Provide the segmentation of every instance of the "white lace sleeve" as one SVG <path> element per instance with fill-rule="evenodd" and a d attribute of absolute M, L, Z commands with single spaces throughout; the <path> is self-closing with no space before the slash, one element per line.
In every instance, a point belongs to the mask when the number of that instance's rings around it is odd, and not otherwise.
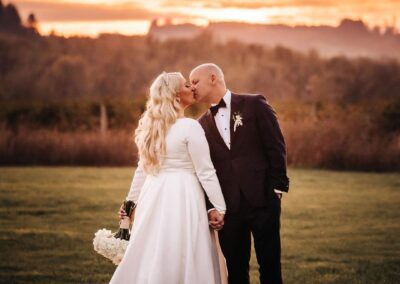
<path fill-rule="evenodd" d="M 190 123 L 190 127 L 187 133 L 188 149 L 190 155 L 195 169 L 196 174 L 211 203 L 220 213 L 225 213 L 226 209 L 226 205 L 221 189 L 216 173 L 216 171 L 211 160 L 208 142 L 207 142 L 204 131 L 200 124 L 194 120 Z"/>
<path fill-rule="evenodd" d="M 129 192 L 126 198 L 126 200 L 131 200 L 136 204 L 138 200 L 141 189 L 145 181 L 146 177 L 141 161 L 139 161 L 135 172 L 133 178 Z"/>

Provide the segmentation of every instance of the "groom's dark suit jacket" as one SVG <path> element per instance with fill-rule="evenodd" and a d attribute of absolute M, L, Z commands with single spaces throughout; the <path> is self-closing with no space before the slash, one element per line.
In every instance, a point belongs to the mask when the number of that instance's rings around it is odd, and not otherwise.
<path fill-rule="evenodd" d="M 199 121 L 204 130 L 209 144 L 211 157 L 217 173 L 225 199 L 228 213 L 238 211 L 241 198 L 245 197 L 248 203 L 253 207 L 269 206 L 275 197 L 274 189 L 287 192 L 289 188 L 289 182 L 286 169 L 286 152 L 284 138 L 280 129 L 275 112 L 262 95 L 240 95 L 232 93 L 231 102 L 231 119 L 230 123 L 231 149 L 229 149 L 223 140 L 216 126 L 214 117 L 209 110 L 200 117 Z M 243 125 L 238 126 L 234 132 L 233 114 L 241 114 Z M 206 207 L 210 208 L 212 204 L 208 203 Z"/>

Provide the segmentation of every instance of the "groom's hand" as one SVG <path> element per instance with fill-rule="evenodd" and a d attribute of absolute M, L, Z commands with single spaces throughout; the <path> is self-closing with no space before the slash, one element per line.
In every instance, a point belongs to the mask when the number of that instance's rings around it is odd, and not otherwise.
<path fill-rule="evenodd" d="M 219 213 L 217 210 L 212 210 L 208 213 L 209 225 L 215 230 L 221 230 L 224 224 L 224 214 Z"/>

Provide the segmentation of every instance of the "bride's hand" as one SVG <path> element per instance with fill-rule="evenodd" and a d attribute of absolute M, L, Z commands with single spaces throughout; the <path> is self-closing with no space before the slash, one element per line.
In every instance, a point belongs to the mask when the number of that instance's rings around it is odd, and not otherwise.
<path fill-rule="evenodd" d="M 208 213 L 209 220 L 209 224 L 214 230 L 218 230 L 217 231 L 222 229 L 224 225 L 224 219 L 225 215 L 220 213 L 216 210 L 213 210 Z"/>
<path fill-rule="evenodd" d="M 118 212 L 119 218 L 121 221 L 126 215 L 127 217 L 127 215 L 124 209 L 123 210 L 124 205 L 122 204 Z"/>
<path fill-rule="evenodd" d="M 130 216 L 127 216 L 127 215 L 124 209 L 123 210 L 124 205 L 122 204 L 118 212 L 119 218 L 121 222 L 125 217 L 131 218 L 130 219 L 130 223 L 134 223 L 133 222 L 134 217 L 135 209 L 133 209 Z"/>

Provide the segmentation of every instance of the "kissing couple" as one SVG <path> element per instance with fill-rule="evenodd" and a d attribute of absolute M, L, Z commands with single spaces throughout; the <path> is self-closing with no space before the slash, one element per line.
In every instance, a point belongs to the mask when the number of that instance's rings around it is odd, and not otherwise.
<path fill-rule="evenodd" d="M 110 280 L 111 284 L 180 284 L 249 283 L 249 268 L 252 234 L 260 275 L 260 283 L 282 283 L 281 262 L 280 221 L 282 193 L 288 191 L 289 181 L 287 175 L 285 142 L 275 112 L 262 95 L 238 94 L 232 92 L 226 87 L 223 70 L 215 64 L 207 63 L 194 67 L 187 81 L 180 72 L 161 73 L 151 85 L 145 111 L 139 121 L 135 134 L 135 140 L 138 150 L 139 161 L 126 200 L 132 200 L 137 206 L 130 217 L 133 223 L 130 240 L 124 256 Z M 203 103 L 212 105 L 198 120 L 185 117 L 184 112 L 187 107 L 196 103 Z M 126 214 L 121 205 L 119 215 L 122 219 Z"/>

